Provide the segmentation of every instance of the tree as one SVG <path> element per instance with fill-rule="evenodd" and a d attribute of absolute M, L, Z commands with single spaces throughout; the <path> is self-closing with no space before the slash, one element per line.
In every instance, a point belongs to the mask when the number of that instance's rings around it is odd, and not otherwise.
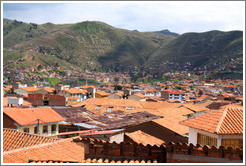
<path fill-rule="evenodd" d="M 40 64 L 37 68 L 39 72 L 41 69 L 43 69 L 43 66 L 41 65 Z"/>
<path fill-rule="evenodd" d="M 114 88 L 114 90 L 122 90 L 122 86 L 118 85 L 115 85 Z"/>
<path fill-rule="evenodd" d="M 203 92 L 200 88 L 198 94 L 200 96 L 204 95 L 203 94 Z"/>

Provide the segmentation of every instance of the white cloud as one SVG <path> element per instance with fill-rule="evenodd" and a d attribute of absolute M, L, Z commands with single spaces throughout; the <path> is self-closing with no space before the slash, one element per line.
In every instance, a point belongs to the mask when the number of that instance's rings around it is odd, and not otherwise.
<path fill-rule="evenodd" d="M 85 2 L 49 4 L 8 4 L 7 8 L 4 5 L 4 17 L 28 22 L 43 23 L 47 22 L 60 23 L 74 23 L 88 20 L 92 21 L 93 20 L 104 22 L 116 27 L 129 29 L 131 30 L 136 29 L 142 31 L 153 31 L 165 29 L 180 33 L 189 32 L 202 32 L 216 29 L 225 31 L 238 29 L 239 30 L 244 30 L 245 22 L 244 24 L 245 16 L 245 3 L 242 1 L 179 1 L 170 2 L 172 1 L 140 2 L 131 2 Z"/>

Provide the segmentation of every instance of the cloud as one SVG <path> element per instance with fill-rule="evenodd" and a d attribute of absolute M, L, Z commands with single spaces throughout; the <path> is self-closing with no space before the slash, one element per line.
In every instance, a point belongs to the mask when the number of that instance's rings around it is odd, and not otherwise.
<path fill-rule="evenodd" d="M 166 29 L 179 33 L 190 32 L 202 32 L 216 29 L 225 31 L 237 29 L 240 30 L 244 30 L 245 22 L 244 24 L 245 16 L 245 3 L 241 1 L 172 1 L 157 1 L 153 2 L 149 1 L 137 2 L 108 2 L 110 1 L 102 2 L 97 2 L 92 2 L 59 3 L 9 3 L 3 5 L 3 17 L 6 18 L 14 19 L 26 22 L 33 22 L 41 24 L 43 23 L 50 22 L 58 24 L 67 23 L 74 23 L 88 20 L 91 21 L 101 21 L 116 27 L 132 30 L 136 29 L 142 31 L 154 31 Z"/>

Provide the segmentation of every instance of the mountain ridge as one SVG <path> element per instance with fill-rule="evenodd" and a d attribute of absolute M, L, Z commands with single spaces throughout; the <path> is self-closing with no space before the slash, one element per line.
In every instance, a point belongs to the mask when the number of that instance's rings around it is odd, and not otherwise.
<path fill-rule="evenodd" d="M 33 66 L 42 65 L 48 65 L 52 66 L 57 65 L 66 68 L 71 68 L 71 66 L 77 70 L 83 71 L 86 69 L 94 71 L 106 71 L 128 72 L 132 70 L 160 75 L 168 71 L 183 70 L 193 71 L 194 70 L 210 70 L 216 72 L 225 71 L 226 66 L 233 66 L 229 68 L 236 71 L 241 70 L 242 65 L 243 37 L 242 31 L 232 31 L 226 32 L 215 30 L 199 33 L 195 32 L 185 33 L 177 36 L 154 32 L 143 32 L 133 31 L 117 28 L 102 22 L 96 21 L 86 21 L 73 24 L 55 24 L 49 23 L 41 24 L 29 23 L 13 20 L 5 20 L 3 27 L 4 55 L 4 64 L 12 58 L 18 53 L 7 51 L 12 49 L 21 52 L 22 57 L 28 57 L 29 59 L 36 58 L 36 62 L 32 60 Z M 58 62 L 49 62 L 48 58 L 51 59 Z M 168 30 L 161 31 L 173 33 Z M 233 63 L 228 60 L 233 58 Z"/>

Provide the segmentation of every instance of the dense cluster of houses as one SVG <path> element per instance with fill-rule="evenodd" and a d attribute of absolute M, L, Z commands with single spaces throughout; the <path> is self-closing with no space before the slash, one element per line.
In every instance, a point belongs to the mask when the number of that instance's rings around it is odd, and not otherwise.
<path fill-rule="evenodd" d="M 170 82 L 147 84 L 117 84 L 122 90 L 115 90 L 115 84 L 109 84 L 101 86 L 84 85 L 79 87 L 71 87 L 67 85 L 58 84 L 52 87 L 43 87 L 36 85 L 24 85 L 19 82 L 3 87 L 3 125 L 4 129 L 3 140 L 3 163 L 53 162 L 80 163 L 92 162 L 97 163 L 124 162 L 128 163 L 169 162 L 242 162 L 243 134 L 243 81 L 236 80 L 196 81 L 184 80 L 177 83 Z M 49 151 L 53 149 L 49 157 L 40 151 Z M 186 149 L 180 153 L 179 149 Z"/>

